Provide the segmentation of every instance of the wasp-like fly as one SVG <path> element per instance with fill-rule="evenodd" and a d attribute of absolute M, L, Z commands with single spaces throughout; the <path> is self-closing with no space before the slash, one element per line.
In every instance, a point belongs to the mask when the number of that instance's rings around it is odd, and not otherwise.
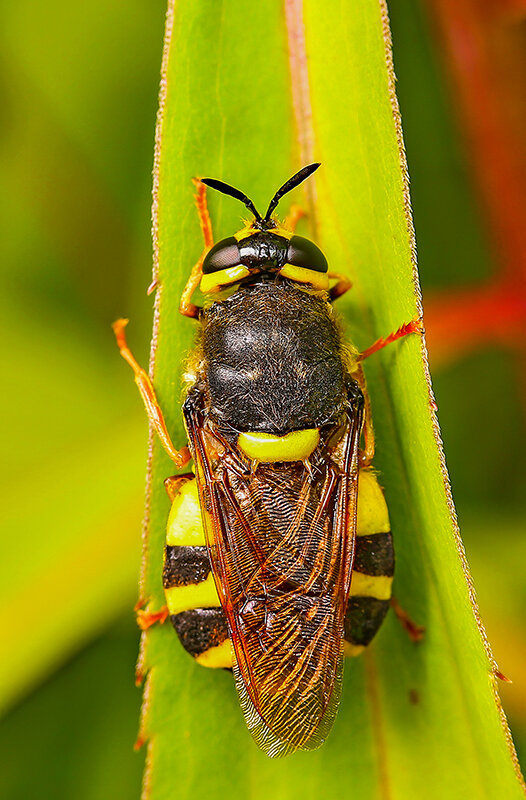
<path fill-rule="evenodd" d="M 165 481 L 172 503 L 168 522 L 163 577 L 167 606 L 163 612 L 141 612 L 143 626 L 168 615 L 185 649 L 206 667 L 232 667 L 246 723 L 257 742 L 271 757 L 320 746 L 332 726 L 339 702 L 344 654 L 357 655 L 374 637 L 390 605 L 394 558 L 388 514 L 382 492 L 370 467 L 373 451 L 373 435 L 361 364 L 364 357 L 406 334 L 421 329 L 418 322 L 409 323 L 360 354 L 344 340 L 331 303 L 351 286 L 346 278 L 329 272 L 326 257 L 314 242 L 294 233 L 297 210 L 282 224 L 272 215 L 281 197 L 309 177 L 320 164 L 312 164 L 299 171 L 277 191 L 263 217 L 244 193 L 218 180 L 197 180 L 197 202 L 206 248 L 191 274 L 181 300 L 180 312 L 197 319 L 201 330 L 187 370 L 189 376 L 183 411 L 189 446 L 177 451 L 172 443 L 151 382 L 126 345 L 123 319 L 114 326 L 121 352 L 133 369 L 151 421 L 178 469 L 193 459 L 194 471 Z M 206 201 L 206 185 L 242 201 L 254 216 L 253 221 L 233 236 L 214 244 Z M 202 309 L 192 303 L 192 296 L 197 287 L 209 300 Z"/>

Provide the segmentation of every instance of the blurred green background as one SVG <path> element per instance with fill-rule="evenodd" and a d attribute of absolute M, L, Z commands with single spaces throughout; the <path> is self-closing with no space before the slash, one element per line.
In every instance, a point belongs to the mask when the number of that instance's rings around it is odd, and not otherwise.
<path fill-rule="evenodd" d="M 7 798 L 138 798 L 144 755 L 133 752 L 141 696 L 132 683 L 139 639 L 131 610 L 136 600 L 146 453 L 146 421 L 130 375 L 117 352 L 109 325 L 117 316 L 130 316 L 129 339 L 143 364 L 148 359 L 152 301 L 145 294 L 151 275 L 150 203 L 153 142 L 165 7 L 164 0 L 95 0 L 83 6 L 52 0 L 1 4 L 2 124 L 0 155 L 3 289 L 1 322 L 4 346 L 2 407 L 4 463 L 3 488 L 2 575 L 1 746 L 5 761 L 0 776 L 0 796 Z M 482 613 L 500 668 L 515 681 L 502 692 L 519 751 L 526 750 L 524 588 L 526 486 L 523 351 L 495 339 L 445 356 L 430 325 L 431 365 L 452 485 Z M 485 282 L 501 268 L 475 172 L 447 52 L 437 28 L 437 4 L 392 0 L 390 8 L 398 86 L 408 156 L 424 303 L 435 303 L 436 293 Z M 434 307 L 432 322 L 444 313 Z"/>

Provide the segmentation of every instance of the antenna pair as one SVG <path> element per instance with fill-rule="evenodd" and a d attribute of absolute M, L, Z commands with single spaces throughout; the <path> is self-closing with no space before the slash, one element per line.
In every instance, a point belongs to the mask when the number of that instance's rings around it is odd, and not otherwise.
<path fill-rule="evenodd" d="M 271 201 L 264 218 L 262 217 L 251 200 L 243 193 L 239 190 L 219 180 L 207 178 L 201 179 L 202 183 L 225 194 L 233 197 L 241 201 L 251 212 L 254 216 L 256 221 L 264 227 L 269 226 L 271 215 L 282 197 L 304 181 L 320 166 L 320 163 L 314 163 L 304 167 L 300 170 L 278 189 Z"/>

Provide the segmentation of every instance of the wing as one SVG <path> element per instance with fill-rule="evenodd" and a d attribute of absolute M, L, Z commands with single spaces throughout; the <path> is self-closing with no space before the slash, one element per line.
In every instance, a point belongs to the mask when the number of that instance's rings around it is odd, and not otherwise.
<path fill-rule="evenodd" d="M 337 446 L 313 462 L 311 475 L 301 462 L 260 464 L 254 472 L 247 461 L 207 419 L 201 403 L 195 395 L 185 403 L 185 419 L 197 475 L 205 530 L 216 584 L 227 619 L 234 650 L 234 676 L 246 722 L 257 743 L 272 757 L 319 746 L 328 734 L 336 714 L 341 688 L 343 627 L 353 559 L 358 471 L 358 445 L 362 422 L 361 396 L 349 401 L 344 433 Z"/>

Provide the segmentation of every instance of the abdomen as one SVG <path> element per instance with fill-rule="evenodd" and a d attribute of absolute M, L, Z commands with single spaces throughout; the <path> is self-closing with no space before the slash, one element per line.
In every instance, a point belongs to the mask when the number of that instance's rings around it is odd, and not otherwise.
<path fill-rule="evenodd" d="M 195 478 L 184 484 L 173 505 L 168 522 L 163 581 L 170 618 L 184 648 L 202 665 L 213 667 L 230 667 L 232 663 L 227 625 L 213 581 L 201 519 Z M 361 470 L 359 479 L 357 524 L 353 573 L 345 621 L 345 653 L 349 656 L 358 655 L 371 642 L 381 625 L 389 607 L 394 566 L 394 555 L 387 508 L 382 491 L 372 470 Z"/>

